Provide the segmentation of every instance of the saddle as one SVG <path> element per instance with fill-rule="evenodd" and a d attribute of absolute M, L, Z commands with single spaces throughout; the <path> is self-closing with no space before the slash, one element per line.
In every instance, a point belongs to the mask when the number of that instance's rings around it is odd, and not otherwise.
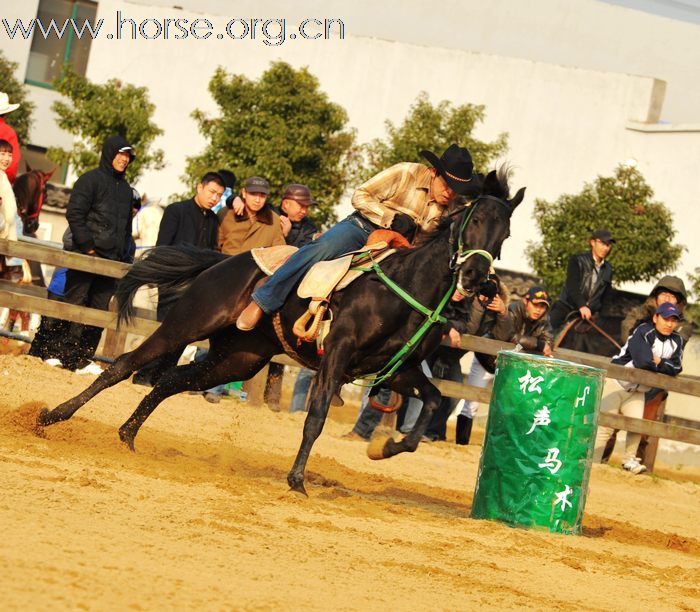
<path fill-rule="evenodd" d="M 395 252 L 397 248 L 411 248 L 410 243 L 400 234 L 391 230 L 380 229 L 371 233 L 364 247 L 332 260 L 318 262 L 309 269 L 303 278 L 297 290 L 297 295 L 304 300 L 310 298 L 308 309 L 294 324 L 293 331 L 300 341 L 311 342 L 316 340 L 323 323 L 325 328 L 322 337 L 327 335 L 332 319 L 324 320 L 332 294 L 347 287 L 364 273 L 373 262 L 379 262 Z M 286 261 L 298 248 L 290 245 L 252 249 L 251 253 L 256 263 L 263 272 L 270 275 Z"/>
<path fill-rule="evenodd" d="M 400 234 L 391 230 L 380 229 L 371 233 L 364 247 L 333 260 L 316 262 L 302 280 L 297 290 L 297 294 L 301 299 L 310 298 L 308 309 L 294 324 L 293 331 L 300 341 L 311 342 L 317 339 L 319 352 L 323 351 L 323 339 L 328 334 L 332 320 L 332 312 L 329 319 L 323 320 L 333 292 L 343 290 L 368 270 L 370 265 L 381 261 L 395 252 L 397 248 L 411 248 L 410 243 Z M 307 326 L 311 319 L 311 324 Z"/>

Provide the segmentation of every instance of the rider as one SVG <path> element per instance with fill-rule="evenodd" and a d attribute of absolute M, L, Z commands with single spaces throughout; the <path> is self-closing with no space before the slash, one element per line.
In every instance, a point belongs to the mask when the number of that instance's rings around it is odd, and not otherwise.
<path fill-rule="evenodd" d="M 587 320 L 600 311 L 606 292 L 610 289 L 613 270 L 611 264 L 604 259 L 610 254 L 615 240 L 607 229 L 598 229 L 592 233 L 589 241 L 590 251 L 584 252 L 571 256 L 568 264 L 566 281 L 557 300 L 552 307 L 550 313 L 550 322 L 553 329 L 557 331 L 571 312 L 578 311 L 582 319 Z"/>
<path fill-rule="evenodd" d="M 390 228 L 409 238 L 436 231 L 440 220 L 447 212 L 447 204 L 456 196 L 469 194 L 474 186 L 472 158 L 467 149 L 452 143 L 440 157 L 425 149 L 420 154 L 432 164 L 432 169 L 420 163 L 399 163 L 381 172 L 360 186 L 353 194 L 352 201 L 355 212 L 323 234 L 316 240 L 300 249 L 259 288 L 254 291 L 251 303 L 241 312 L 236 324 L 239 329 L 246 331 L 253 329 L 264 314 L 271 315 L 281 307 L 296 284 L 314 263 L 331 259 L 360 248 L 365 244 L 370 233 L 379 228 Z"/>

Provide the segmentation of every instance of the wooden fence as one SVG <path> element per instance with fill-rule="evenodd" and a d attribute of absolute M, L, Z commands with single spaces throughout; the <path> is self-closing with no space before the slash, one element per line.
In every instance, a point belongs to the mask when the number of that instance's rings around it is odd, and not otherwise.
<path fill-rule="evenodd" d="M 13 284 L 0 280 L 0 307 L 6 307 L 105 328 L 107 334 L 104 345 L 107 356 L 116 356 L 123 352 L 126 333 L 149 336 L 160 324 L 148 318 L 153 312 L 140 310 L 127 327 L 118 328 L 115 312 L 97 310 L 46 299 L 46 290 L 38 287 Z M 23 238 L 20 242 L 0 240 L 0 254 L 18 257 L 56 266 L 96 273 L 119 279 L 131 268 L 126 264 L 64 251 L 41 241 Z M 700 378 L 684 375 L 674 377 L 611 364 L 607 358 L 558 348 L 555 357 L 605 370 L 609 377 L 694 396 L 700 398 Z M 620 415 L 600 413 L 599 424 L 606 426 L 647 435 L 656 440 L 659 438 L 700 445 L 700 423 L 683 419 L 667 419 L 671 422 L 663 422 L 663 411 L 658 421 L 631 418 Z M 433 379 L 443 395 L 454 398 L 471 398 L 487 404 L 491 394 L 490 390 L 439 379 Z M 463 336 L 461 342 L 462 349 L 494 355 L 500 350 L 509 350 L 515 348 L 513 344 L 472 336 Z M 267 372 L 267 367 L 247 384 L 251 403 L 261 403 Z M 285 355 L 278 355 L 272 361 L 286 365 L 299 365 Z M 207 346 L 205 342 L 197 345 Z M 655 447 L 652 440 L 654 456 Z"/>

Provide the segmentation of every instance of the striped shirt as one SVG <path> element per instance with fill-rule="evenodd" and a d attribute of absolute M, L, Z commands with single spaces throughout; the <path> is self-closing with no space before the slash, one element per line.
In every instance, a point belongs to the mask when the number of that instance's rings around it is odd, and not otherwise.
<path fill-rule="evenodd" d="M 427 166 L 417 163 L 404 162 L 395 165 L 379 173 L 357 188 L 352 197 L 352 204 L 367 220 L 385 229 L 390 227 L 396 214 L 402 213 L 411 217 L 422 233 L 430 233 L 436 230 L 441 219 L 448 211 L 448 207 L 436 203 L 430 196 L 431 171 Z"/>

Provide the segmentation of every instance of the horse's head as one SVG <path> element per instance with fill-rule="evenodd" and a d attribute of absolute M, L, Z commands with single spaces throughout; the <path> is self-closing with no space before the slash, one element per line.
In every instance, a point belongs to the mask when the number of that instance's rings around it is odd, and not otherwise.
<path fill-rule="evenodd" d="M 40 170 L 32 170 L 27 163 L 27 172 L 17 178 L 13 186 L 13 189 L 17 203 L 17 210 L 23 222 L 23 231 L 25 235 L 34 235 L 39 227 L 39 215 L 44 202 L 46 198 L 46 184 L 55 172 L 56 168 L 47 173 Z"/>
<path fill-rule="evenodd" d="M 464 295 L 471 295 L 487 278 L 494 259 L 500 257 L 502 243 L 510 234 L 510 219 L 513 211 L 523 199 L 525 188 L 521 188 L 512 199 L 509 198 L 508 171 L 502 167 L 499 171 L 493 170 L 484 178 L 480 195 L 467 206 L 457 217 L 453 226 L 451 239 L 454 246 L 452 266 L 457 271 L 457 290 Z"/>

